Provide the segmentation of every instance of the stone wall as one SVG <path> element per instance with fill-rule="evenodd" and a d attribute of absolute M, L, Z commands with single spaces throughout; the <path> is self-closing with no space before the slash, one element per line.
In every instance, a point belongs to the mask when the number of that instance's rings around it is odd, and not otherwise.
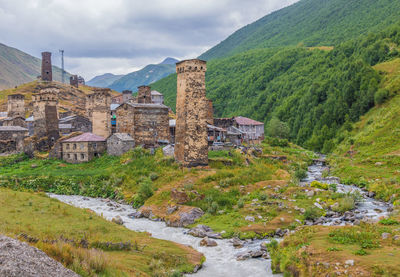
<path fill-rule="evenodd" d="M 112 90 L 106 88 L 104 89 L 97 88 L 99 89 L 95 89 L 94 93 L 87 96 L 87 105 L 88 117 L 92 123 L 92 132 L 97 135 L 106 138 L 111 135 L 111 112 L 110 108 L 111 102 L 111 96 L 110 91 Z"/>
<path fill-rule="evenodd" d="M 78 88 L 79 86 L 78 80 L 78 76 L 76 75 L 72 75 L 70 78 L 70 85 L 75 87 Z"/>
<path fill-rule="evenodd" d="M 51 82 L 52 80 L 52 68 L 51 57 L 51 53 L 49 52 L 42 52 L 42 59 L 41 74 L 41 78 L 43 81 L 47 81 Z"/>
<path fill-rule="evenodd" d="M 17 117 L 21 117 L 25 118 L 25 106 L 24 95 L 18 94 L 11 94 L 13 95 L 8 95 L 7 110 L 8 114 L 7 116 L 11 118 Z"/>
<path fill-rule="evenodd" d="M 137 103 L 144 104 L 148 104 L 152 103 L 151 92 L 151 87 L 147 86 L 141 86 L 139 87 L 138 88 Z"/>
<path fill-rule="evenodd" d="M 80 163 L 87 162 L 91 160 L 95 157 L 101 156 L 107 149 L 107 144 L 105 140 L 100 142 L 62 142 L 62 157 L 66 162 L 73 163 Z"/>
<path fill-rule="evenodd" d="M 107 143 L 107 153 L 110 155 L 116 156 L 120 156 L 132 149 L 134 149 L 135 145 L 135 141 L 129 135 L 117 133 L 108 138 Z M 131 138 L 129 139 L 122 139 L 121 140 L 120 135 L 125 135 L 129 137 Z"/>
<path fill-rule="evenodd" d="M 12 152 L 17 151 L 19 152 L 23 151 L 24 147 L 24 138 L 28 136 L 27 130 L 17 130 L 19 131 L 11 130 L 2 130 L 3 128 L 1 129 L 0 130 L 0 153 Z"/>
<path fill-rule="evenodd" d="M 177 73 L 177 93 L 176 112 L 177 116 L 176 123 L 175 152 L 175 159 L 184 166 L 190 167 L 208 164 L 208 150 L 207 127 L 207 110 L 208 102 L 206 98 L 205 80 L 206 62 L 196 59 L 192 60 L 188 60 L 177 63 L 176 67 Z"/>
<path fill-rule="evenodd" d="M 208 124 L 214 125 L 214 121 L 213 112 L 214 114 L 213 104 L 212 100 L 207 99 L 207 120 L 206 120 Z"/>
<path fill-rule="evenodd" d="M 122 92 L 123 98 L 122 98 L 123 103 L 128 102 L 133 98 L 132 93 L 132 91 L 130 90 L 125 90 Z"/>

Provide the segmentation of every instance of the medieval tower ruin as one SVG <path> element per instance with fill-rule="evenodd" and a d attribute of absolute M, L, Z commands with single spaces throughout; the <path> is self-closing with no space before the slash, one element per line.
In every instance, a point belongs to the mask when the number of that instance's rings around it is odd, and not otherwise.
<path fill-rule="evenodd" d="M 123 98 L 123 103 L 129 102 L 132 98 L 132 91 L 130 90 L 125 90 L 122 92 Z"/>
<path fill-rule="evenodd" d="M 111 112 L 110 108 L 111 102 L 111 98 L 110 89 L 106 88 L 96 88 L 93 93 L 87 96 L 86 103 L 86 109 L 88 113 L 88 116 L 92 123 L 92 132 L 97 135 L 102 137 L 107 138 L 111 135 L 111 118 L 110 116 Z"/>
<path fill-rule="evenodd" d="M 138 88 L 137 103 L 142 104 L 150 104 L 152 103 L 151 96 L 151 87 L 147 86 L 141 86 L 139 87 Z"/>
<path fill-rule="evenodd" d="M 8 117 L 12 118 L 19 117 L 25 118 L 25 104 L 24 99 L 25 99 L 24 95 L 20 94 L 13 94 L 8 96 L 7 109 L 8 113 Z"/>
<path fill-rule="evenodd" d="M 78 76 L 76 75 L 72 75 L 70 78 L 70 85 L 75 87 L 77 88 L 79 87 Z"/>
<path fill-rule="evenodd" d="M 207 114 L 209 103 L 206 97 L 205 78 L 206 66 L 206 62 L 198 59 L 184 60 L 176 64 L 177 78 L 176 125 L 175 156 L 176 160 L 186 167 L 191 167 L 204 165 L 208 165 L 208 148 L 207 125 Z"/>
<path fill-rule="evenodd" d="M 57 107 L 58 101 L 58 96 L 59 90 L 56 88 L 50 88 L 41 89 L 39 93 L 32 95 L 33 105 L 34 129 L 34 135 L 39 138 L 48 137 L 48 145 L 51 146 L 58 140 L 60 136 L 59 131 L 59 123 Z"/>
<path fill-rule="evenodd" d="M 42 62 L 41 73 L 41 77 L 42 81 L 47 81 L 51 82 L 52 80 L 52 70 L 51 57 L 51 53 L 49 52 L 42 52 Z"/>

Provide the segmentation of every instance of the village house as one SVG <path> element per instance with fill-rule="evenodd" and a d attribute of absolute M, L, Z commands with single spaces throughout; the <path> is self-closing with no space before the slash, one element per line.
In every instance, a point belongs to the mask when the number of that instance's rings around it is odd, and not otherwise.
<path fill-rule="evenodd" d="M 153 104 L 164 104 L 164 98 L 163 94 L 162 94 L 159 92 L 155 90 L 151 91 L 151 100 Z"/>
<path fill-rule="evenodd" d="M 23 151 L 24 144 L 24 140 L 28 135 L 28 129 L 18 126 L 0 126 L 0 153 L 12 152 L 16 151 L 19 152 Z"/>
<path fill-rule="evenodd" d="M 61 130 L 61 126 L 63 123 L 65 128 L 69 128 L 70 126 L 70 132 L 84 132 L 84 133 L 88 132 L 92 132 L 92 124 L 90 120 L 86 117 L 79 115 L 69 115 L 71 116 L 67 116 L 60 119 L 59 120 L 60 132 Z M 64 133 L 63 130 L 62 133 Z"/>
<path fill-rule="evenodd" d="M 110 155 L 116 156 L 120 156 L 127 152 L 135 147 L 135 142 L 133 138 L 128 134 L 124 133 L 116 133 L 112 135 L 107 139 L 107 153 Z"/>
<path fill-rule="evenodd" d="M 80 163 L 87 162 L 91 160 L 95 157 L 100 157 L 105 151 L 106 153 L 107 145 L 106 139 L 100 136 L 90 133 L 84 133 L 84 134 L 62 141 L 62 159 L 70 163 Z"/>
<path fill-rule="evenodd" d="M 240 116 L 229 118 L 214 118 L 214 125 L 226 129 L 231 134 L 241 134 L 243 140 L 247 142 L 254 143 L 261 142 L 264 138 L 264 123 L 256 121 L 252 119 Z"/>

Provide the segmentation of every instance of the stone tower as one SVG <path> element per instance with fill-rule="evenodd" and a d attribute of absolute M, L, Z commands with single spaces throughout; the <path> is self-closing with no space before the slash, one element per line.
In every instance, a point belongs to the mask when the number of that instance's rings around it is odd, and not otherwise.
<path fill-rule="evenodd" d="M 123 94 L 123 103 L 129 102 L 132 98 L 132 91 L 130 90 L 125 90 L 121 93 Z"/>
<path fill-rule="evenodd" d="M 59 124 L 57 107 L 58 101 L 58 96 L 59 90 L 56 88 L 45 88 L 40 90 L 40 92 L 32 95 L 33 105 L 34 129 L 34 134 L 39 138 L 48 137 L 48 145 L 51 147 L 58 140 L 60 136 L 59 131 Z"/>
<path fill-rule="evenodd" d="M 138 89 L 137 102 L 141 104 L 150 104 L 152 103 L 151 96 L 151 87 L 149 86 L 143 86 L 145 85 L 138 87 Z"/>
<path fill-rule="evenodd" d="M 205 80 L 206 62 L 198 59 L 184 60 L 176 64 L 177 78 L 176 125 L 175 151 L 174 155 L 176 160 L 186 167 L 202 166 L 208 164 L 208 150 L 207 119 L 208 101 L 206 97 Z"/>
<path fill-rule="evenodd" d="M 78 88 L 79 84 L 78 80 L 78 76 L 76 75 L 72 75 L 70 78 L 70 85 L 75 87 Z"/>
<path fill-rule="evenodd" d="M 110 109 L 111 102 L 111 98 L 110 89 L 106 88 L 96 88 L 93 93 L 87 96 L 86 103 L 86 108 L 88 112 L 88 116 L 92 123 L 92 132 L 97 135 L 102 137 L 107 138 L 111 135 L 111 107 Z"/>
<path fill-rule="evenodd" d="M 21 117 L 25 118 L 25 110 L 24 95 L 20 94 L 13 94 L 8 96 L 7 109 L 8 113 L 8 117 L 13 118 L 17 117 Z"/>
<path fill-rule="evenodd" d="M 52 80 L 52 70 L 51 57 L 51 53 L 49 52 L 42 52 L 42 62 L 41 73 L 41 77 L 42 81 L 47 81 L 51 82 Z"/>
<path fill-rule="evenodd" d="M 214 125 L 214 121 L 213 112 L 214 114 L 213 104 L 212 100 L 209 100 L 208 98 L 207 103 L 207 123 L 211 125 Z"/>

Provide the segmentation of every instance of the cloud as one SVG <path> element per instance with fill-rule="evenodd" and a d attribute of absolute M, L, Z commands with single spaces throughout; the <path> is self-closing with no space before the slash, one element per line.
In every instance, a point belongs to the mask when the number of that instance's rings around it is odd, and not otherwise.
<path fill-rule="evenodd" d="M 42 51 L 53 51 L 53 63 L 59 64 L 59 49 L 65 49 L 66 70 L 82 75 L 87 79 L 101 73 L 110 72 L 118 74 L 127 73 L 151 63 L 156 63 L 169 56 L 181 59 L 195 57 L 224 39 L 234 31 L 273 11 L 298 1 L 292 0 L 147 0 L 0 0 L 0 42 L 17 48 L 38 57 Z"/>

